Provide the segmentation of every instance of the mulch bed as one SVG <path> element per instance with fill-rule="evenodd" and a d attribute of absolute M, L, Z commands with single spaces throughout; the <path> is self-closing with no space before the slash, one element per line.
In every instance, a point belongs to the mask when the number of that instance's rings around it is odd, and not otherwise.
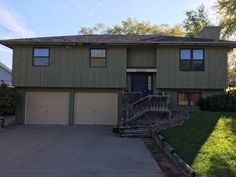
<path fill-rule="evenodd" d="M 145 114 L 141 117 L 128 124 L 131 126 L 135 126 L 139 125 L 148 126 L 152 125 L 157 128 L 161 129 L 165 129 L 170 127 L 178 125 L 183 124 L 183 122 L 189 118 L 189 116 L 187 112 L 179 111 L 172 111 L 171 116 L 170 118 L 169 115 L 169 114 L 165 112 L 151 112 L 151 111 Z"/>
<path fill-rule="evenodd" d="M 153 156 L 153 157 L 156 161 L 165 175 L 167 177 L 185 177 L 182 173 L 171 161 L 158 146 L 154 143 L 152 139 L 148 138 L 144 139 L 143 140 L 147 147 L 151 152 Z M 179 111 L 173 111 L 170 119 L 166 120 L 167 121 L 162 121 L 162 123 L 158 125 L 155 125 L 160 129 L 166 129 L 170 127 L 183 124 L 189 117 L 188 113 L 187 112 Z"/>
<path fill-rule="evenodd" d="M 187 112 L 179 111 L 172 111 L 171 118 L 167 120 L 167 121 L 162 124 L 161 124 L 158 126 L 156 126 L 160 129 L 166 129 L 170 127 L 183 124 L 188 118 L 189 120 L 189 114 Z"/>
<path fill-rule="evenodd" d="M 179 170 L 170 160 L 163 152 L 152 140 L 153 139 L 144 139 L 144 142 L 148 148 L 151 152 L 153 157 L 156 161 L 161 169 L 165 175 L 167 177 L 185 177 Z"/>

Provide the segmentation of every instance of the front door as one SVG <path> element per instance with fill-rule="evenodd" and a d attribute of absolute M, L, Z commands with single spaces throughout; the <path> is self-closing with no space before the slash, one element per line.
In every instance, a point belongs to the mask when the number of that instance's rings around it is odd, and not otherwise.
<path fill-rule="evenodd" d="M 141 73 L 132 73 L 131 76 L 131 91 L 134 92 L 141 92 L 143 93 L 143 97 L 149 95 L 153 94 L 152 83 L 152 74 L 148 73 L 143 73 L 139 72 Z"/>

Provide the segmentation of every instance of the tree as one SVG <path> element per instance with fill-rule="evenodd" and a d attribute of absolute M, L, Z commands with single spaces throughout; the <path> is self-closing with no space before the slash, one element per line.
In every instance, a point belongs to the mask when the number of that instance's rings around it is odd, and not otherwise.
<path fill-rule="evenodd" d="M 229 80 L 231 80 L 231 81 L 235 79 L 236 79 L 236 49 L 234 49 L 231 53 L 230 51 L 228 58 L 229 58 L 228 61 L 228 72 Z"/>
<path fill-rule="evenodd" d="M 208 19 L 208 15 L 204 5 L 202 4 L 195 10 L 186 11 L 186 18 L 183 23 L 185 24 L 183 26 L 186 32 L 186 35 L 190 37 L 195 37 L 200 30 L 201 30 L 205 27 L 210 25 L 210 20 Z"/>
<path fill-rule="evenodd" d="M 127 20 L 123 20 L 122 19 L 121 24 L 116 24 L 110 27 L 109 26 L 101 25 L 101 23 L 95 24 L 95 26 L 90 28 L 84 27 L 81 28 L 79 33 L 82 34 L 107 34 L 116 35 L 123 34 L 121 35 L 130 34 L 151 35 L 167 35 L 184 36 L 184 32 L 181 25 L 177 25 L 173 26 L 173 27 L 167 24 L 157 25 L 151 25 L 149 22 L 145 21 L 139 21 L 135 19 L 129 18 L 125 19 Z"/>
<path fill-rule="evenodd" d="M 119 25 L 117 24 L 107 28 L 107 34 L 151 34 L 152 27 L 149 23 L 149 22 L 144 21 L 140 21 L 140 22 L 135 19 L 130 18 L 126 18 L 128 19 L 121 21 L 121 25 Z"/>
<path fill-rule="evenodd" d="M 218 14 L 221 16 L 221 20 L 220 23 L 222 31 L 222 37 L 223 39 L 227 39 L 234 34 L 235 34 L 236 30 L 236 0 L 218 0 L 216 6 Z"/>
<path fill-rule="evenodd" d="M 101 33 L 99 34 L 105 33 L 105 24 L 101 23 L 98 23 L 96 24 L 92 27 L 81 27 L 80 31 L 78 32 L 81 34 L 87 35 L 96 34 Z"/>

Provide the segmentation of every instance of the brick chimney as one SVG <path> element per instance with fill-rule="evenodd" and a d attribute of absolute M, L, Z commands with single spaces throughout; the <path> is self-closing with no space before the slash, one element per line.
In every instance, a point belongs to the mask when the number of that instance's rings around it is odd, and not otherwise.
<path fill-rule="evenodd" d="M 220 27 L 218 26 L 207 26 L 201 30 L 197 35 L 197 37 L 201 38 L 212 39 L 217 41 L 218 39 L 219 41 L 220 33 Z"/>

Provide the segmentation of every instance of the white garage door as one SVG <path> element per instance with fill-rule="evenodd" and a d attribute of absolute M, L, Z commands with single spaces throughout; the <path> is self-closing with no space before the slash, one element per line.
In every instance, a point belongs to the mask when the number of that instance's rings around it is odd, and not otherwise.
<path fill-rule="evenodd" d="M 69 93 L 65 92 L 28 92 L 26 96 L 26 112 L 25 123 L 28 124 L 68 124 L 69 106 Z"/>
<path fill-rule="evenodd" d="M 81 92 L 75 94 L 75 98 L 74 121 L 75 124 L 81 124 L 100 125 L 115 125 L 117 122 L 117 93 L 89 93 Z"/>

